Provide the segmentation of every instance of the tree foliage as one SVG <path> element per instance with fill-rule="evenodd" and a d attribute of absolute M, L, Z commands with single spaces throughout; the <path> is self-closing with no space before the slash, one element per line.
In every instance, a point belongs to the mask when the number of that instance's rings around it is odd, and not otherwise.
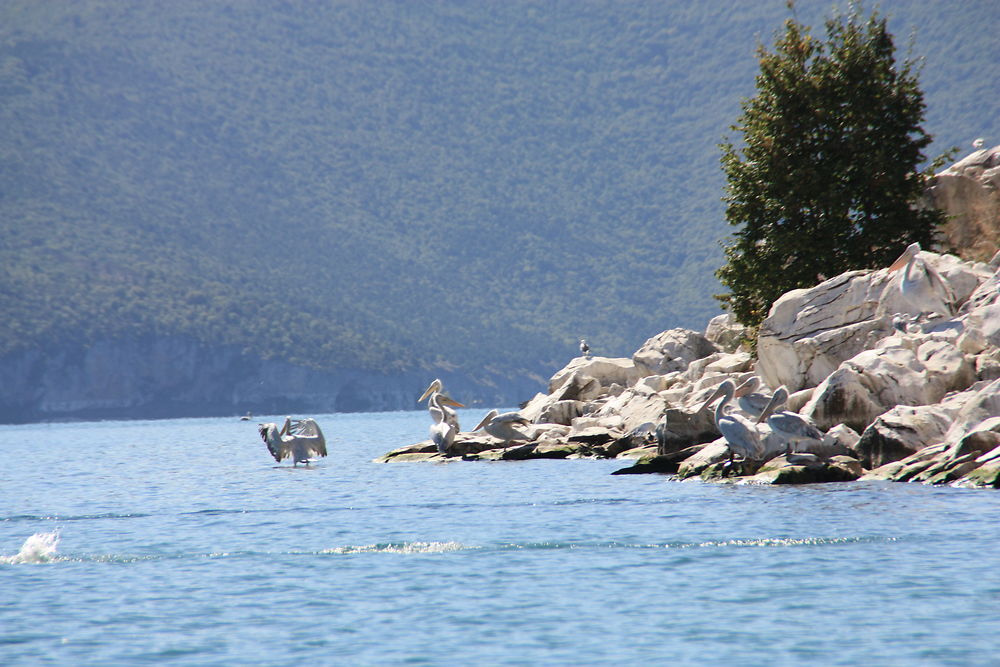
<path fill-rule="evenodd" d="M 930 244 L 940 213 L 915 207 L 928 175 L 918 170 L 931 139 L 922 127 L 925 106 L 913 60 L 896 63 L 894 41 L 887 28 L 887 19 L 875 12 L 865 19 L 854 6 L 850 14 L 826 21 L 826 41 L 815 38 L 807 27 L 790 17 L 771 51 L 758 47 L 760 72 L 756 79 L 757 95 L 743 103 L 743 113 L 733 130 L 743 133 L 743 146 L 723 143 L 722 165 L 727 179 L 725 200 L 727 223 L 739 228 L 725 246 L 727 262 L 716 274 L 730 292 L 717 296 L 743 324 L 759 325 L 774 300 L 790 289 L 814 285 L 820 279 L 853 269 L 875 268 L 889 263 L 910 242 Z"/>

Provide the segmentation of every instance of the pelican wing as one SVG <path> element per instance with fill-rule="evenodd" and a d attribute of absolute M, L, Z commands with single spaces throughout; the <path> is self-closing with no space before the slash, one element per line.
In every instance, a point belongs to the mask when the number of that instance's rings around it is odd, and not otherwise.
<path fill-rule="evenodd" d="M 319 425 L 313 418 L 306 418 L 301 420 L 294 420 L 289 431 L 290 436 L 301 441 L 300 444 L 306 447 L 310 456 L 319 456 L 323 457 L 327 456 L 327 451 L 325 442 L 325 438 Z"/>
<path fill-rule="evenodd" d="M 822 440 L 824 434 L 814 425 L 801 415 L 787 411 L 781 411 L 769 417 L 767 423 L 776 432 L 790 439 L 799 440 L 805 439 L 816 440 Z"/>
<path fill-rule="evenodd" d="M 483 419 L 471 430 L 474 432 L 482 429 L 494 419 L 499 414 L 497 410 L 493 409 L 483 417 Z"/>
<path fill-rule="evenodd" d="M 258 431 L 273 458 L 278 462 L 290 455 L 290 448 L 278 434 L 278 425 L 273 423 L 258 424 Z"/>
<path fill-rule="evenodd" d="M 509 412 L 497 414 L 492 420 L 494 423 L 513 424 L 517 423 L 526 425 L 531 423 L 528 419 L 522 416 L 519 412 L 513 411 L 514 412 Z"/>
<path fill-rule="evenodd" d="M 942 278 L 939 273 L 928 264 L 925 263 L 925 274 L 933 294 L 937 295 L 942 300 L 942 304 L 948 312 L 948 315 L 953 315 L 956 298 L 951 288 Z"/>
<path fill-rule="evenodd" d="M 289 432 L 290 435 L 294 435 L 310 437 L 323 437 L 322 432 L 317 422 L 312 417 L 299 420 L 293 420 Z"/>

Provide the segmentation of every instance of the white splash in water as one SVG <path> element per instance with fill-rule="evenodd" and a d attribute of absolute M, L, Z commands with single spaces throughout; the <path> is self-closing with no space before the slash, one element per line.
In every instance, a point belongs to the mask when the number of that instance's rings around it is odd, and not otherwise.
<path fill-rule="evenodd" d="M 0 557 L 0 563 L 14 564 L 31 563 L 47 563 L 56 559 L 56 549 L 60 538 L 58 532 L 50 532 L 48 533 L 36 533 L 26 539 L 19 552 L 15 556 Z"/>
<path fill-rule="evenodd" d="M 340 547 L 322 550 L 322 553 L 344 554 L 367 553 L 395 553 L 404 554 L 427 553 L 440 553 L 456 551 L 465 548 L 458 542 L 410 542 L 408 543 L 386 544 L 375 544 L 369 545 Z"/>

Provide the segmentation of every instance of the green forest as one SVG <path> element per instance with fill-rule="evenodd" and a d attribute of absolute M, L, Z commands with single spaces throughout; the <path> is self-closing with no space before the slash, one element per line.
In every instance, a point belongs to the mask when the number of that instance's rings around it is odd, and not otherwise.
<path fill-rule="evenodd" d="M 676 325 L 700 329 L 719 312 L 715 271 L 724 260 L 720 244 L 729 232 L 723 214 L 719 143 L 731 138 L 741 99 L 753 95 L 757 44 L 769 44 L 789 13 L 783 0 L 686 2 L 662 0 L 459 2 L 397 0 L 380 2 L 4 0 L 0 16 L 0 354 L 126 337 L 181 335 L 319 369 L 351 368 L 549 374 L 576 354 L 576 339 L 587 337 L 596 355 L 629 355 L 648 337 Z M 930 3 L 920 0 L 882 0 L 900 51 L 925 58 L 920 77 L 928 107 L 925 128 L 935 139 L 927 159 L 981 136 L 1000 144 L 1000 66 L 995 59 L 1000 7 L 994 0 Z M 832 3 L 800 0 L 795 15 L 819 32 Z"/>

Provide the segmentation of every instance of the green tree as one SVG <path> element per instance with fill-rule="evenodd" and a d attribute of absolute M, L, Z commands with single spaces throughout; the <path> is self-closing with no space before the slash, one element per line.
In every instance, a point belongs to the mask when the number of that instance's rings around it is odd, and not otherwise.
<path fill-rule="evenodd" d="M 727 221 L 738 228 L 724 245 L 727 263 L 715 273 L 730 293 L 715 296 L 744 324 L 758 326 L 775 299 L 788 290 L 813 285 L 821 278 L 854 269 L 875 268 L 889 264 L 911 241 L 930 245 L 935 227 L 942 221 L 940 212 L 914 207 L 929 175 L 917 169 L 925 159 L 922 151 L 933 139 L 921 128 L 925 108 L 913 61 L 896 64 L 894 44 L 885 19 L 875 12 L 865 20 L 853 4 L 850 14 L 826 21 L 826 41 L 812 37 L 809 28 L 789 18 L 771 53 L 760 45 L 756 96 L 742 102 L 742 115 L 731 129 L 744 135 L 741 147 L 723 142 L 722 166 L 727 178 L 725 196 Z"/>

